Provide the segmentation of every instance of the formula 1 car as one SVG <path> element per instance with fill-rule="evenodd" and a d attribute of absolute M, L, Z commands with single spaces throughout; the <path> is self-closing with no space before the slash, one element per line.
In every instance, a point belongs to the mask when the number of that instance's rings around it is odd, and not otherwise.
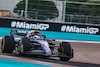
<path fill-rule="evenodd" d="M 37 35 L 41 37 L 40 38 L 39 40 L 35 40 L 31 37 L 34 36 L 35 35 L 30 35 L 32 36 L 29 38 L 26 37 L 27 32 L 24 32 L 24 35 L 22 30 L 20 33 L 19 30 L 11 30 L 10 34 L 12 35 L 10 36 L 3 36 L 1 44 L 1 51 L 4 53 L 13 53 L 21 55 L 26 55 L 26 54 L 30 55 L 28 54 L 36 55 L 40 55 L 50 57 L 58 57 L 61 59 L 59 60 L 65 61 L 69 61 L 71 57 L 72 59 L 74 56 L 73 57 L 74 54 L 73 49 L 71 47 L 70 43 L 66 42 L 62 42 L 58 45 L 57 45 L 53 42 L 56 40 L 50 39 L 46 39 L 46 36 L 41 34 Z M 44 50 L 45 49 L 43 49 L 41 44 L 45 44 L 44 45 L 48 44 L 47 47 L 49 47 L 51 51 L 51 54 L 46 54 Z M 20 40 L 16 40 L 13 35 L 14 34 L 20 35 L 25 37 L 18 39 Z"/>

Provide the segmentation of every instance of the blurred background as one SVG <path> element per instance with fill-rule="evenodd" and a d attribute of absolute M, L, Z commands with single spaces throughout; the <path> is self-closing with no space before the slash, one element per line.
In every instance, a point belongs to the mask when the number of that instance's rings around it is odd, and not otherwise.
<path fill-rule="evenodd" d="M 59 23 L 68 23 L 83 24 L 96 25 L 100 24 L 100 0 L 0 0 L 0 17 L 18 18 L 25 19 L 33 20 L 42 21 L 54 22 Z"/>

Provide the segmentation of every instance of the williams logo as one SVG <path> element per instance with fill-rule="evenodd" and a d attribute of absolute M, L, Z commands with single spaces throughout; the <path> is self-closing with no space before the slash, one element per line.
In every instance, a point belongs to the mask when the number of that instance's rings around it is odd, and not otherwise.
<path fill-rule="evenodd" d="M 47 30 L 49 28 L 49 24 L 38 23 L 36 24 L 30 24 L 25 22 L 21 22 L 17 21 L 19 22 L 14 21 L 12 22 L 11 23 L 11 27 L 16 28 L 21 28 L 28 29 L 32 29 L 37 28 L 41 30 Z"/>
<path fill-rule="evenodd" d="M 62 33 L 63 32 L 67 32 L 80 33 L 91 34 L 95 34 L 99 32 L 99 29 L 97 28 L 88 27 L 82 28 L 75 26 L 69 26 L 63 25 L 61 28 Z"/>

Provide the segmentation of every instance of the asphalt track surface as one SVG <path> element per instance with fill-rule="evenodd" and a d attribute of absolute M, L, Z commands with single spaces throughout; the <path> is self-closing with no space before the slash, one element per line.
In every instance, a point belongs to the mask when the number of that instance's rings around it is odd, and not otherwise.
<path fill-rule="evenodd" d="M 24 62 L 36 64 L 40 64 L 49 66 L 58 67 L 100 67 L 100 45 L 98 42 L 97 44 L 93 43 L 80 43 L 70 42 L 71 45 L 74 50 L 74 55 L 75 53 L 74 58 L 67 62 L 63 61 L 60 61 L 59 58 L 51 57 L 53 58 L 45 58 L 41 56 L 32 56 L 34 55 L 26 56 L 20 56 L 13 54 L 5 54 L 1 52 L 1 49 L 0 52 L 0 59 L 4 59 L 16 61 Z M 56 42 L 56 44 L 59 44 L 59 42 Z"/>

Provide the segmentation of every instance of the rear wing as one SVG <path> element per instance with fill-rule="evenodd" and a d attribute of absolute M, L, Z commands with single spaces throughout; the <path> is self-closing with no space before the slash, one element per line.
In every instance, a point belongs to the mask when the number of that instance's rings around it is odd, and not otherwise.
<path fill-rule="evenodd" d="M 22 36 L 26 36 L 26 35 L 29 31 L 17 30 L 11 30 L 10 33 L 12 37 L 13 35 L 14 34 Z"/>

